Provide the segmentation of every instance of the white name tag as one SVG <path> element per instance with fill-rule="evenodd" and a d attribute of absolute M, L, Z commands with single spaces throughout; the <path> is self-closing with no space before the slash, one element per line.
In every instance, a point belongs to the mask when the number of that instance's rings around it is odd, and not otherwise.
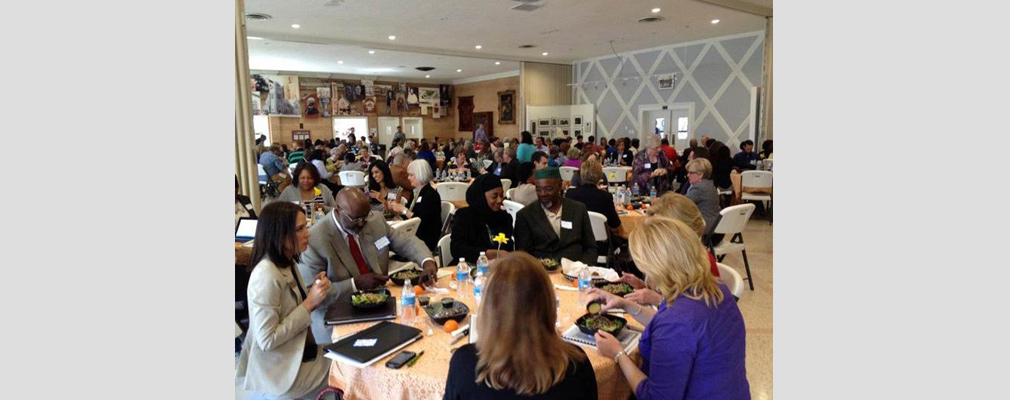
<path fill-rule="evenodd" d="M 419 196 L 417 199 L 418 200 L 414 203 L 416 204 L 420 203 L 422 201 L 422 197 Z"/>
<path fill-rule="evenodd" d="M 387 194 L 387 200 L 394 200 L 396 198 L 396 194 L 391 192 Z"/>
<path fill-rule="evenodd" d="M 372 347 L 377 343 L 377 339 L 358 339 L 353 345 L 353 347 Z"/>
<path fill-rule="evenodd" d="M 249 210 L 253 210 L 253 206 L 251 204 L 247 204 L 246 206 L 245 204 L 245 208 Z"/>
<path fill-rule="evenodd" d="M 644 166 L 644 168 L 650 168 L 652 167 L 651 164 L 652 163 L 645 163 Z"/>
<path fill-rule="evenodd" d="M 381 249 L 389 245 L 390 242 L 387 237 L 383 236 L 383 237 L 375 241 L 375 245 L 377 249 Z"/>
<path fill-rule="evenodd" d="M 572 222 L 570 221 L 563 221 L 563 219 L 560 223 L 561 228 L 566 229 L 572 229 Z"/>

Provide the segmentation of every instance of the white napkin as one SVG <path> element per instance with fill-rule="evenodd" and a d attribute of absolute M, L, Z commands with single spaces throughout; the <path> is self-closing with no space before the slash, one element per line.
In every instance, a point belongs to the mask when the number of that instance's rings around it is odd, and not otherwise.
<path fill-rule="evenodd" d="M 620 276 L 613 269 L 598 267 L 591 267 L 579 261 L 573 261 L 566 258 L 561 258 L 561 264 L 562 270 L 566 276 L 578 276 L 579 272 L 584 268 L 589 268 L 590 273 L 594 272 L 598 273 L 599 277 L 604 279 L 610 282 L 614 282 L 620 279 Z"/>

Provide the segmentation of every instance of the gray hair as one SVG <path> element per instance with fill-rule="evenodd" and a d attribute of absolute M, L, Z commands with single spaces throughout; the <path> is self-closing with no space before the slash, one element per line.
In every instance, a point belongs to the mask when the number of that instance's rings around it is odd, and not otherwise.
<path fill-rule="evenodd" d="M 404 151 L 400 151 L 393 159 L 393 164 L 396 165 L 402 165 L 406 162 L 410 161 L 411 159 L 410 154 Z"/>
<path fill-rule="evenodd" d="M 507 147 L 503 149 L 505 154 L 508 154 L 511 160 L 516 158 L 516 147 L 514 146 L 510 146 L 512 147 Z"/>
<path fill-rule="evenodd" d="M 415 175 L 416 181 L 422 185 L 428 184 L 433 178 L 433 174 L 430 166 L 426 160 L 422 159 L 417 159 L 410 163 L 407 168 L 408 173 Z"/>
<path fill-rule="evenodd" d="M 696 158 L 686 164 L 685 168 L 688 173 L 702 173 L 704 179 L 711 179 L 712 169 L 713 168 L 711 164 L 707 159 L 703 158 Z"/>
<path fill-rule="evenodd" d="M 659 136 L 650 134 L 651 135 L 646 135 L 642 141 L 642 145 L 646 148 L 652 148 L 657 147 L 661 145 L 661 140 Z"/>

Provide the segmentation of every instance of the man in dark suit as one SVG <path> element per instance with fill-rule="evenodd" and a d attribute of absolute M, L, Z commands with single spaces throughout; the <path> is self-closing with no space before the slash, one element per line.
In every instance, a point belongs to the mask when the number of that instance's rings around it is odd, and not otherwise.
<path fill-rule="evenodd" d="M 569 199 L 562 198 L 562 181 L 558 167 L 548 167 L 537 171 L 534 175 L 537 195 L 539 201 L 526 206 L 517 213 L 514 231 L 516 242 L 516 249 L 528 252 L 535 257 L 566 258 L 575 261 L 580 261 L 588 265 L 595 265 L 597 261 L 596 241 L 586 207 L 582 203 Z"/>
<path fill-rule="evenodd" d="M 501 157 L 502 161 L 501 163 L 494 162 L 487 170 L 489 173 L 494 173 L 502 179 L 509 179 L 512 183 L 511 187 L 515 187 L 519 184 L 517 178 L 519 163 L 515 158 L 516 156 L 516 149 L 512 147 L 502 149 Z M 510 188 L 504 188 L 504 190 L 508 190 Z"/>
<path fill-rule="evenodd" d="M 375 288 L 384 285 L 388 278 L 390 251 L 417 263 L 423 270 L 420 281 L 434 282 L 437 266 L 427 246 L 413 234 L 391 228 L 385 221 L 381 212 L 370 212 L 369 198 L 358 189 L 345 187 L 337 195 L 335 201 L 336 207 L 325 217 L 312 226 L 308 249 L 300 255 L 298 270 L 308 287 L 319 272 L 325 272 L 332 282 L 326 302 L 311 313 L 313 334 L 318 343 L 332 343 L 332 328 L 324 324 L 325 313 L 329 304 L 343 293 Z"/>

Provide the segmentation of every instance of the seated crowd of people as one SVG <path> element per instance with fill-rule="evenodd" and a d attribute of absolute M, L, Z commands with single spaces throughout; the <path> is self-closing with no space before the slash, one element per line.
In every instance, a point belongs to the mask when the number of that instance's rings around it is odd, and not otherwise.
<path fill-rule="evenodd" d="M 594 266 L 626 237 L 633 267 L 617 272 L 635 291 L 623 298 L 592 288 L 589 298 L 601 302 L 603 311 L 618 307 L 645 327 L 638 347 L 641 364 L 629 358 L 616 338 L 602 331 L 596 333 L 597 353 L 614 361 L 638 399 L 681 398 L 750 399 L 746 375 L 744 321 L 734 298 L 720 278 L 715 258 L 706 248 L 718 238 L 710 233 L 720 214 L 718 188 L 728 188 L 732 169 L 754 169 L 756 160 L 771 159 L 771 140 L 764 143 L 761 155 L 754 152 L 751 140 L 740 144 L 741 152 L 731 158 L 727 145 L 705 136 L 680 153 L 661 138 L 596 140 L 593 136 L 547 142 L 524 131 L 519 139 L 506 140 L 482 135 L 475 140 L 415 140 L 396 135 L 385 160 L 375 156 L 379 149 L 364 141 L 338 140 L 296 143 L 294 151 L 278 144 L 262 150 L 259 160 L 268 177 L 284 188 L 259 212 L 247 288 L 249 326 L 240 353 L 238 375 L 244 377 L 244 388 L 267 398 L 313 398 L 326 387 L 331 363 L 322 357 L 322 346 L 332 342 L 332 328 L 322 321 L 328 305 L 342 294 L 384 286 L 389 279 L 391 252 L 421 267 L 420 284 L 433 286 L 439 266 L 435 259 L 439 239 L 450 233 L 451 266 L 461 259 L 474 264 L 482 253 L 494 262 L 478 313 L 513 317 L 478 319 L 479 339 L 452 354 L 444 399 L 499 398 L 597 398 L 596 377 L 583 348 L 564 342 L 556 330 L 557 315 L 554 285 L 537 258 L 565 258 Z M 643 193 L 656 192 L 646 220 L 625 236 L 603 169 L 606 165 L 631 167 L 628 183 Z M 465 192 L 466 207 L 457 209 L 448 230 L 443 232 L 440 195 L 434 187 L 439 176 L 467 174 L 473 178 Z M 366 172 L 367 187 L 343 187 L 333 175 L 346 169 Z M 604 214 L 611 236 L 599 243 L 593 232 L 589 211 Z M 416 233 L 407 233 L 386 223 L 391 218 L 420 218 Z M 236 184 L 236 215 L 257 217 Z M 579 167 L 572 180 L 563 181 L 559 167 Z M 504 208 L 506 199 L 523 205 L 513 218 Z M 317 204 L 322 215 L 307 215 L 303 203 Z M 503 245 L 492 240 L 501 234 L 511 239 Z"/>

